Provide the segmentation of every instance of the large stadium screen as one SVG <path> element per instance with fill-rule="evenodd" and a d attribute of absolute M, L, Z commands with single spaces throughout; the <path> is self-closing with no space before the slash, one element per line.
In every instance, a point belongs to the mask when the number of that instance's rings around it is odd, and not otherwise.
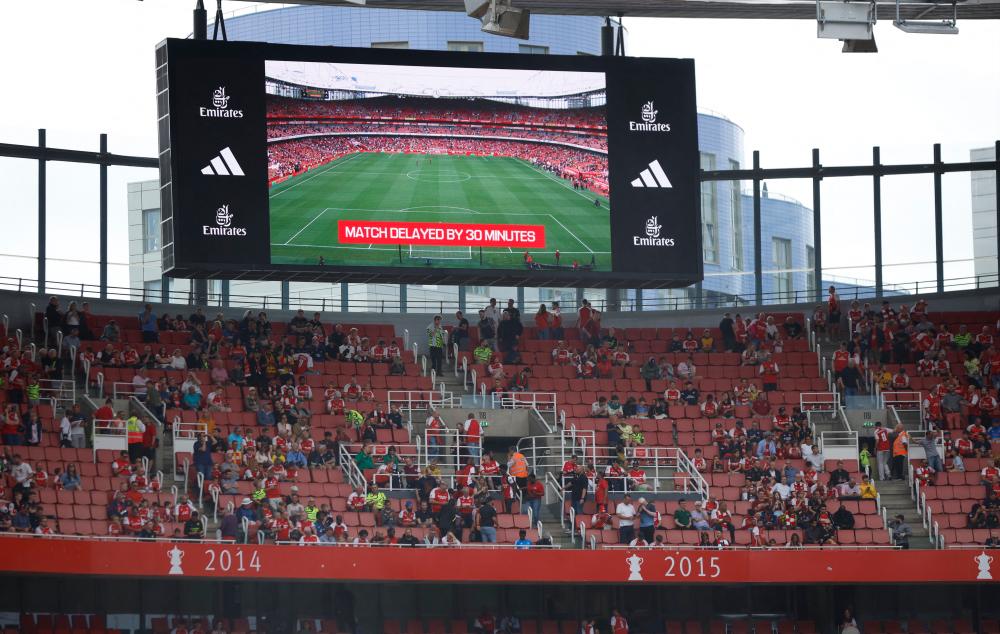
<path fill-rule="evenodd" d="M 513 283 L 531 285 L 673 287 L 702 279 L 699 166 L 692 60 L 470 54 L 360 49 L 345 49 L 169 40 L 158 49 L 163 187 L 165 267 L 171 275 L 237 274 L 245 278 L 308 275 L 310 279 Z"/>

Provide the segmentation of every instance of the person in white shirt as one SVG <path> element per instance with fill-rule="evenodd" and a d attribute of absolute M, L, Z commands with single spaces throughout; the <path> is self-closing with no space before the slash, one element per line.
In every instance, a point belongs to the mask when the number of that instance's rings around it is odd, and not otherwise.
<path fill-rule="evenodd" d="M 790 488 L 787 484 L 780 482 L 776 482 L 771 488 L 770 492 L 772 496 L 776 492 L 778 493 L 782 500 L 787 500 L 791 492 Z"/>
<path fill-rule="evenodd" d="M 622 501 L 616 507 L 616 515 L 619 521 L 619 540 L 621 544 L 629 544 L 635 538 L 634 521 L 636 514 L 636 510 L 632 502 L 631 496 L 626 494 Z"/>
<path fill-rule="evenodd" d="M 132 381 L 133 394 L 141 400 L 144 400 L 147 393 L 146 382 L 147 384 L 148 379 L 145 375 L 145 370 L 141 368 L 133 378 Z"/>
<path fill-rule="evenodd" d="M 817 445 L 812 445 L 809 451 L 803 451 L 803 456 L 806 462 L 814 469 L 818 471 L 822 471 L 824 464 L 824 459 L 822 454 L 821 454 Z"/>
<path fill-rule="evenodd" d="M 23 461 L 19 454 L 15 454 L 12 459 L 12 465 L 10 469 L 11 474 L 16 482 L 15 491 L 26 491 L 31 487 L 34 471 L 28 463 Z"/>

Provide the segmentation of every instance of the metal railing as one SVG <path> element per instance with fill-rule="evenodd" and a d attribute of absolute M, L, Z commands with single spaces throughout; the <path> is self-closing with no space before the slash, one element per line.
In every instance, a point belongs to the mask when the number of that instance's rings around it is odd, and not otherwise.
<path fill-rule="evenodd" d="M 526 408 L 536 410 L 541 413 L 547 413 L 555 415 L 557 411 L 557 393 L 551 392 L 505 392 L 491 394 L 491 406 L 495 409 L 519 409 Z"/>
<path fill-rule="evenodd" d="M 461 407 L 461 397 L 457 397 L 450 391 L 432 389 L 430 390 L 389 390 L 387 397 L 389 410 L 394 405 L 399 405 L 401 412 L 406 413 L 408 422 L 412 422 L 414 412 L 424 412 L 435 409 Z"/>
<path fill-rule="evenodd" d="M 365 486 L 365 481 L 364 474 L 357 465 L 353 457 L 345 445 L 341 444 L 339 447 L 339 452 L 340 466 L 348 482 L 354 487 Z"/>
<path fill-rule="evenodd" d="M 270 310 L 283 308 L 339 312 L 400 313 L 444 313 L 459 307 L 457 291 L 441 298 L 409 299 L 403 306 L 397 293 L 375 298 L 349 298 L 346 306 L 338 289 L 329 296 L 294 294 L 285 299 L 279 294 L 244 294 L 216 291 L 211 287 L 199 298 L 193 286 L 189 289 L 170 288 L 168 301 L 164 303 L 162 290 L 123 286 L 106 286 L 103 293 L 100 285 L 92 283 L 45 280 L 44 293 L 59 295 L 69 299 L 85 300 L 105 297 L 112 300 L 161 303 L 187 306 L 198 305 L 209 307 L 251 307 Z M 808 288 L 762 293 L 760 302 L 753 293 L 743 294 L 723 293 L 706 289 L 699 293 L 688 287 L 682 295 L 657 297 L 621 297 L 610 303 L 604 298 L 588 297 L 590 304 L 602 312 L 610 310 L 625 312 L 736 309 L 744 306 L 811 303 L 825 294 L 826 288 Z M 885 296 L 903 297 L 938 292 L 938 280 L 917 280 L 885 285 L 885 294 L 876 293 L 875 283 L 868 280 L 856 280 L 857 284 L 837 289 L 842 301 L 879 299 Z M 990 273 L 941 279 L 943 292 L 977 290 L 1000 286 L 1000 274 Z M 38 280 L 28 277 L 0 276 L 0 290 L 34 294 L 39 292 Z M 824 267 L 824 282 L 832 279 L 830 272 L 840 269 L 857 270 L 867 265 L 854 265 L 850 267 Z M 579 307 L 574 298 L 565 298 L 561 301 L 563 313 L 570 313 Z M 706 278 L 730 276 L 754 276 L 753 271 L 707 274 Z M 769 270 L 764 275 L 777 272 Z"/>
<path fill-rule="evenodd" d="M 100 450 L 110 450 L 118 452 L 127 450 L 127 432 L 124 421 L 115 419 L 105 420 L 94 419 L 91 425 L 91 433 L 93 449 L 93 459 L 96 464 L 97 460 L 97 452 Z"/>
<path fill-rule="evenodd" d="M 173 447 L 172 464 L 173 474 L 177 474 L 177 455 L 183 453 L 192 454 L 195 443 L 199 434 L 207 434 L 207 424 L 196 422 L 191 423 L 187 422 L 183 422 L 177 418 L 172 423 Z M 185 464 L 185 484 L 187 484 L 187 464 Z"/>
<path fill-rule="evenodd" d="M 819 440 L 820 449 L 822 454 L 825 459 L 848 459 L 853 460 L 858 458 L 859 446 L 858 435 L 857 431 L 825 431 L 821 433 Z"/>
<path fill-rule="evenodd" d="M 75 381 L 71 380 L 49 379 L 40 379 L 39 384 L 41 388 L 40 392 L 42 397 L 53 399 L 59 405 L 65 404 L 70 405 L 76 402 L 76 386 Z"/>

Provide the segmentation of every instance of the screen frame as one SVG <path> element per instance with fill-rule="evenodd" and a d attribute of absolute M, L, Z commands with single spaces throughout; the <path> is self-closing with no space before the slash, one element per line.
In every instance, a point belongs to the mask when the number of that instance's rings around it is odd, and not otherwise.
<path fill-rule="evenodd" d="M 598 56 L 540 55 L 310 46 L 248 42 L 226 42 L 168 39 L 157 46 L 161 173 L 161 208 L 171 212 L 164 224 L 163 272 L 167 277 L 324 282 L 433 284 L 462 284 L 541 287 L 671 288 L 688 286 L 704 279 L 699 195 L 698 230 L 689 238 L 695 241 L 693 269 L 665 274 L 625 271 L 484 269 L 270 264 L 270 250 L 261 257 L 268 263 L 210 262 L 184 249 L 183 233 L 194 229 L 182 210 L 174 189 L 183 172 L 176 140 L 183 131 L 177 129 L 176 117 L 165 116 L 182 106 L 183 86 L 174 59 L 210 59 L 220 57 L 263 64 L 266 60 L 453 67 L 598 72 L 605 73 L 607 89 L 614 74 L 646 72 L 669 67 L 690 85 L 690 93 L 681 95 L 691 119 L 683 124 L 694 128 L 694 155 L 686 158 L 700 168 L 697 146 L 697 110 L 695 92 L 694 60 Z M 608 106 L 608 164 L 612 214 L 621 202 L 615 204 L 616 179 L 611 157 L 615 155 L 611 132 L 611 92 L 609 88 Z M 613 245 L 615 219 L 609 219 Z M 700 179 L 690 185 L 700 190 Z M 165 130 L 162 124 L 165 118 L 169 123 Z M 266 120 L 261 135 L 266 136 Z M 259 94 L 265 95 L 263 82 Z M 647 76 L 644 81 L 657 81 Z"/>

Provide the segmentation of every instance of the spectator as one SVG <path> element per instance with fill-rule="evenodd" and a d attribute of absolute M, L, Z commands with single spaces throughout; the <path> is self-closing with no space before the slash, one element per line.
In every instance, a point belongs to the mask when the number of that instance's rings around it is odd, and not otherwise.
<path fill-rule="evenodd" d="M 451 334 L 451 338 L 454 344 L 458 346 L 459 350 L 466 350 L 468 346 L 468 342 L 470 338 L 469 328 L 469 323 L 460 310 L 455 313 L 456 320 L 456 324 L 453 328 Z"/>
<path fill-rule="evenodd" d="M 678 503 L 678 507 L 675 510 L 673 516 L 675 528 L 682 529 L 688 529 L 692 528 L 692 516 L 686 505 L 686 500 L 682 498 Z"/>
<path fill-rule="evenodd" d="M 905 521 L 903 514 L 898 514 L 889 523 L 889 527 L 894 544 L 905 550 L 909 548 L 909 539 L 912 534 L 912 529 Z"/>
<path fill-rule="evenodd" d="M 527 531 L 524 529 L 520 529 L 518 533 L 518 538 L 515 542 L 515 548 L 519 550 L 524 550 L 532 548 L 532 543 L 527 537 Z"/>
<path fill-rule="evenodd" d="M 59 477 L 59 484 L 64 490 L 71 491 L 77 491 L 81 489 L 82 481 L 77 469 L 76 464 L 70 463 L 65 470 Z"/>
<path fill-rule="evenodd" d="M 653 392 L 652 381 L 657 380 L 662 378 L 662 374 L 661 369 L 654 356 L 650 356 L 645 364 L 640 369 L 640 375 L 642 379 L 644 379 L 647 392 Z"/>
<path fill-rule="evenodd" d="M 443 363 L 445 355 L 445 347 L 447 344 L 448 334 L 441 325 L 441 315 L 436 315 L 431 323 L 426 330 L 428 341 L 428 346 L 431 364 L 432 369 L 439 375 L 443 373 Z"/>
<path fill-rule="evenodd" d="M 833 514 L 831 518 L 834 526 L 838 529 L 849 530 L 853 529 L 855 525 L 855 519 L 853 514 L 847 509 L 843 503 L 840 503 L 838 509 Z"/>
<path fill-rule="evenodd" d="M 526 513 L 529 508 L 531 512 L 530 516 L 532 522 L 536 522 L 540 519 L 541 501 L 545 494 L 544 486 L 536 477 L 532 472 L 527 478 L 526 485 L 523 490 L 523 499 Z"/>
<path fill-rule="evenodd" d="M 632 503 L 632 499 L 630 495 L 626 494 L 621 502 L 616 506 L 616 516 L 619 521 L 619 543 L 628 545 L 635 537 L 634 523 L 636 515 L 636 508 Z"/>

